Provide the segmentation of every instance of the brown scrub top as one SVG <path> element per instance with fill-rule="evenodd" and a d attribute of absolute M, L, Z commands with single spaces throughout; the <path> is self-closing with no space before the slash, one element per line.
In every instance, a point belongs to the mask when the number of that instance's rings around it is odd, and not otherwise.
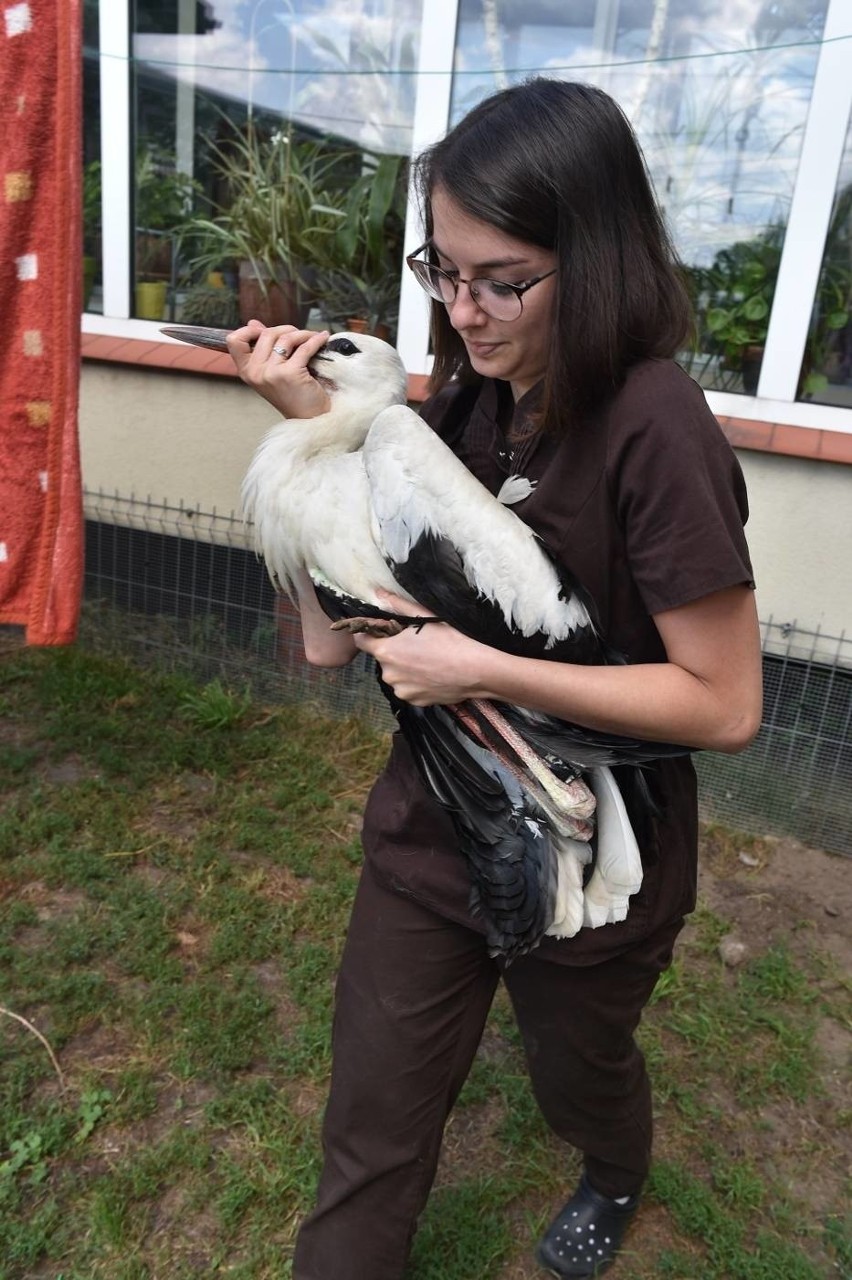
<path fill-rule="evenodd" d="M 754 584 L 743 528 L 748 511 L 742 470 L 698 387 L 674 362 L 655 360 L 634 365 L 619 392 L 595 420 L 565 439 L 518 432 L 539 394 L 537 387 L 514 406 L 508 384 L 487 380 L 477 387 L 449 386 L 423 406 L 423 416 L 484 485 L 495 493 L 510 472 L 536 482 L 530 497 L 512 507 L 585 587 L 595 601 L 603 637 L 630 663 L 664 662 L 667 658 L 652 616 L 735 584 Z M 642 773 L 653 798 L 653 814 L 639 794 L 636 769 L 624 766 L 615 771 L 637 834 L 644 867 L 643 887 L 631 900 L 627 920 L 595 929 L 583 928 L 571 939 L 545 938 L 534 954 L 545 960 L 584 965 L 603 960 L 634 945 L 692 909 L 696 901 L 697 807 L 694 769 L 689 755 L 645 765 Z M 405 741 L 396 733 L 389 762 L 371 792 L 364 817 L 363 842 L 368 863 L 387 886 L 418 899 L 446 917 L 485 932 L 468 907 L 470 884 L 450 819 L 425 791 Z"/>

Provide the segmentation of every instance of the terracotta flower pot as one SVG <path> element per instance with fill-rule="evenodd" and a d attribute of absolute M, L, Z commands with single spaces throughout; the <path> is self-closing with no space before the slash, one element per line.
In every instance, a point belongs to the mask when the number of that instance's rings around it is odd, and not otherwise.
<path fill-rule="evenodd" d="M 348 332 L 369 334 L 388 342 L 390 335 L 390 330 L 388 326 L 381 321 L 372 328 L 369 327 L 369 321 L 362 317 L 353 317 L 346 320 L 346 328 Z"/>
<path fill-rule="evenodd" d="M 309 307 L 302 297 L 298 282 L 294 280 L 282 281 L 260 280 L 248 262 L 240 264 L 238 293 L 240 318 L 243 324 L 253 318 L 268 326 L 291 324 L 304 329 L 308 315 Z"/>

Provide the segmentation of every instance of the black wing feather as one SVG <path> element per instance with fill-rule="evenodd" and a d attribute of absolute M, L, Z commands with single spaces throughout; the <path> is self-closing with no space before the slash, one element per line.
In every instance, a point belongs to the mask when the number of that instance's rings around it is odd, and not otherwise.
<path fill-rule="evenodd" d="M 548 556 L 559 574 L 562 598 L 567 601 L 573 596 L 581 603 L 589 617 L 589 625 L 579 627 L 563 641 L 550 645 L 550 638 L 544 631 L 526 637 L 507 623 L 500 608 L 468 582 L 460 552 L 448 538 L 427 532 L 412 544 L 407 561 L 386 561 L 395 578 L 412 597 L 463 633 L 491 646 L 516 655 L 596 665 L 611 659 L 599 637 L 593 602 L 575 580 L 547 551 L 543 543 L 539 543 L 542 553 Z"/>

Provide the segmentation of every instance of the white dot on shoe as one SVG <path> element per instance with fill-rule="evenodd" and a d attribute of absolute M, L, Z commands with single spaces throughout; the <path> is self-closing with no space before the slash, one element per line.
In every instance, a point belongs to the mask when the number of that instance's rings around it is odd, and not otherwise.
<path fill-rule="evenodd" d="M 611 1242 L 610 1238 L 605 1236 L 604 1241 L 606 1244 L 610 1244 Z"/>

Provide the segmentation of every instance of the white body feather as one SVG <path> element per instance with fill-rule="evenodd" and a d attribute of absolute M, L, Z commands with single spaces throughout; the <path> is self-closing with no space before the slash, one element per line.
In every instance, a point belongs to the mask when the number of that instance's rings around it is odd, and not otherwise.
<path fill-rule="evenodd" d="M 312 576 L 369 603 L 378 605 L 377 588 L 404 594 L 394 579 L 375 541 L 362 533 L 371 529 L 370 495 L 360 452 L 306 458 L 303 463 L 293 451 L 294 425 L 286 421 L 268 435 L 252 461 L 243 490 L 244 512 L 254 525 L 255 548 L 263 557 L 274 580 L 288 590 L 297 570 L 306 568 Z"/>

